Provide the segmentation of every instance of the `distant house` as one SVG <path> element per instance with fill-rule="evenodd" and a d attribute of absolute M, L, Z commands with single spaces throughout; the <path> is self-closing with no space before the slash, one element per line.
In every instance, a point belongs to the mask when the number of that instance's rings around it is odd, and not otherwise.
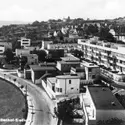
<path fill-rule="evenodd" d="M 108 121 L 114 120 L 114 124 L 108 124 L 107 122 L 107 125 L 123 125 L 125 124 L 125 109 L 123 107 L 115 97 L 112 93 L 110 89 L 107 87 L 98 87 L 91 86 L 87 87 L 86 92 L 85 94 L 82 94 L 80 98 L 82 106 L 83 106 L 85 116 L 85 120 L 86 124 L 84 125 L 102 125 Z M 121 124 L 119 123 L 120 120 L 123 123 Z"/>
<path fill-rule="evenodd" d="M 44 74 L 48 73 L 52 74 L 52 76 L 56 75 L 56 68 L 54 67 L 49 66 L 51 67 L 48 66 L 44 66 L 34 65 L 30 65 L 31 75 L 32 82 L 35 84 L 40 83 L 41 83 L 40 77 L 41 78 Z"/>
<path fill-rule="evenodd" d="M 19 56 L 23 54 L 30 54 L 30 50 L 28 49 L 16 49 L 15 52 L 16 52 L 16 56 Z"/>
<path fill-rule="evenodd" d="M 47 49 L 48 44 L 53 43 L 53 41 L 44 41 L 43 39 L 42 44 L 42 49 Z"/>
<path fill-rule="evenodd" d="M 22 38 L 20 39 L 22 40 L 19 40 L 21 44 L 22 47 L 26 47 L 31 45 L 31 40 L 30 39 Z"/>
<path fill-rule="evenodd" d="M 75 75 L 58 75 L 60 76 L 52 77 L 47 78 L 47 86 L 48 84 L 50 88 L 54 91 L 56 95 L 66 95 L 73 94 L 77 94 L 79 93 L 80 85 L 80 77 Z"/>
<path fill-rule="evenodd" d="M 109 31 L 117 40 L 125 42 L 125 33 L 121 33 L 115 32 L 115 30 L 114 29 L 110 29 L 110 31 Z"/>
<path fill-rule="evenodd" d="M 65 72 L 70 72 L 71 67 L 79 67 L 80 65 L 80 59 L 73 56 L 67 56 L 69 57 L 64 57 L 60 58 L 63 59 L 61 61 L 57 61 L 57 67 L 60 71 Z"/>

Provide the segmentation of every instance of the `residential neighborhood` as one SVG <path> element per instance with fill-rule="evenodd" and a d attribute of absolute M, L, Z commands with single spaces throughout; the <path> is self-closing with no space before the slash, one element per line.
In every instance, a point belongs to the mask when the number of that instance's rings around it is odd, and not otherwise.
<path fill-rule="evenodd" d="M 47 21 L 38 20 L 27 23 L 4 25 L 0 27 L 0 101 L 1 108 L 0 113 L 0 125 L 125 125 L 125 17 L 121 16 L 113 18 L 96 19 L 96 15 L 94 18 L 88 18 L 90 13 L 87 13 L 88 17 L 85 19 L 83 15 L 79 18 L 77 16 L 73 18 L 72 14 L 58 19 L 50 16 L 51 14 L 60 12 L 60 16 L 61 14 L 59 7 L 58 10 L 46 15 L 50 17 Z M 59 3 L 61 2 L 51 3 L 54 7 L 61 4 Z M 97 1 L 92 5 L 97 7 L 99 1 Z M 81 11 L 86 15 L 82 8 L 77 9 Z M 68 10 L 73 3 L 73 2 L 68 5 Z M 49 4 L 43 8 L 50 8 Z M 74 7 L 72 10 L 75 14 L 76 11 Z M 38 13 L 35 12 L 36 18 Z M 34 8 L 37 3 L 35 1 Z M 31 18 L 29 14 L 27 18 Z M 38 9 L 41 10 L 41 5 Z M 30 10 L 26 11 L 30 13 Z M 65 6 L 63 11 L 65 10 Z"/>

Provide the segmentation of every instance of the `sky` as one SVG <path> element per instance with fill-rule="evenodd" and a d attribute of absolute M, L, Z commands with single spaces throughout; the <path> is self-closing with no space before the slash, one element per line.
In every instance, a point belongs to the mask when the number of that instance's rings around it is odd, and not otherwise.
<path fill-rule="evenodd" d="M 59 19 L 67 18 L 69 15 L 71 19 L 78 18 L 88 19 L 86 18 L 95 19 L 111 19 L 125 16 L 125 12 L 124 8 L 125 4 L 125 0 L 0 0 L 0 20 L 9 21 L 21 21 L 32 22 L 37 20 L 40 21 L 45 21 L 49 19 Z"/>

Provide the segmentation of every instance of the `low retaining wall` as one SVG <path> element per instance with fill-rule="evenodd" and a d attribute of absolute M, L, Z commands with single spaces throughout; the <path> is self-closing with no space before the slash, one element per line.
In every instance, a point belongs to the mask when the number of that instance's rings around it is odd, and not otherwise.
<path fill-rule="evenodd" d="M 51 99 L 56 99 L 56 95 L 55 94 L 50 88 L 44 81 L 43 79 L 42 82 L 43 83 L 41 83 L 43 87 Z"/>

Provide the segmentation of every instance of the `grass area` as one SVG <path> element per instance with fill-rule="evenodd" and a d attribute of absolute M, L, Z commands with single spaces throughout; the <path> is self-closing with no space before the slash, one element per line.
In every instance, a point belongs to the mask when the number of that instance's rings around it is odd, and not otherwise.
<path fill-rule="evenodd" d="M 25 98 L 21 92 L 22 91 L 17 90 L 19 89 L 17 88 L 13 85 L 1 79 L 0 80 L 0 119 L 2 118 L 6 119 L 10 118 L 8 119 L 13 119 L 14 117 L 14 119 L 18 118 L 19 119 L 24 119 L 22 118 L 26 117 L 26 112 L 21 111 L 25 109 L 26 109 L 26 103 Z M 0 125 L 22 125 L 22 123 L 20 122 L 0 122 Z"/>

